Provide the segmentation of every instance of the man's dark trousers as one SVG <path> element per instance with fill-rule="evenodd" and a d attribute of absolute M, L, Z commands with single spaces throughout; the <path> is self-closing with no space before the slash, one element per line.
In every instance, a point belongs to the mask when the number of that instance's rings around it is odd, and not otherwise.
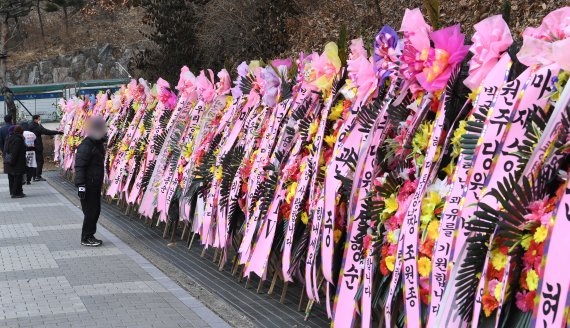
<path fill-rule="evenodd" d="M 22 181 L 23 175 L 21 174 L 8 174 L 9 182 L 9 186 L 10 194 L 13 195 L 19 195 L 23 194 L 23 190 L 22 185 L 23 179 Z"/>
<path fill-rule="evenodd" d="M 81 200 L 81 205 L 84 216 L 82 231 L 82 241 L 89 237 L 93 237 L 96 232 L 97 223 L 100 215 L 101 209 L 101 189 L 87 188 L 85 198 Z"/>
<path fill-rule="evenodd" d="M 35 178 L 41 178 L 42 176 L 43 167 L 44 163 L 43 150 L 42 152 L 36 151 L 36 160 L 37 166 L 36 171 Z"/>

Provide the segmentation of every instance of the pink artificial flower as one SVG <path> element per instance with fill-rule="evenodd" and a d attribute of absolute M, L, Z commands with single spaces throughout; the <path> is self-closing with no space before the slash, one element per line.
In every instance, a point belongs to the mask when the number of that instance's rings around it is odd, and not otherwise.
<path fill-rule="evenodd" d="M 369 96 L 371 91 L 376 89 L 378 82 L 378 78 L 375 73 L 373 63 L 366 57 L 358 57 L 356 60 L 347 60 L 348 68 L 348 72 L 351 79 L 356 86 L 358 91 L 357 92 L 358 97 L 356 101 L 357 103 L 364 100 Z"/>
<path fill-rule="evenodd" d="M 494 295 L 495 291 L 496 288 L 499 283 L 500 282 L 496 279 L 493 279 L 488 282 L 488 286 L 487 287 L 490 295 Z"/>
<path fill-rule="evenodd" d="M 460 27 L 458 24 L 431 33 L 431 37 L 435 48 L 425 49 L 422 50 L 420 57 L 424 62 L 424 69 L 416 77 L 421 86 L 427 91 L 434 92 L 444 89 L 455 66 L 460 64 L 468 52 L 468 47 L 464 43 L 464 35 L 460 32 Z"/>
<path fill-rule="evenodd" d="M 523 44 L 517 56 L 520 62 L 528 66 L 537 65 L 548 65 L 556 63 L 564 70 L 570 70 L 570 58 L 567 54 L 568 49 L 570 49 L 570 7 L 563 7 L 548 14 L 543 20 L 541 24 L 538 28 L 528 27 L 523 32 Z"/>
<path fill-rule="evenodd" d="M 349 50 L 350 48 L 349 60 L 355 60 L 359 58 L 367 58 L 368 54 L 364 46 L 363 40 L 360 38 L 356 39 L 351 40 L 351 45 L 350 43 Z"/>
<path fill-rule="evenodd" d="M 286 58 L 284 59 L 276 59 L 272 60 L 271 64 L 276 68 L 278 68 L 281 66 L 285 66 L 287 69 L 288 71 L 292 66 L 292 61 L 290 58 Z"/>
<path fill-rule="evenodd" d="M 168 82 L 161 78 L 159 78 L 157 82 L 157 97 L 159 101 L 160 102 L 164 105 L 166 109 L 173 109 L 176 105 L 177 99 L 175 94 L 170 90 L 170 86 Z"/>
<path fill-rule="evenodd" d="M 186 98 L 191 97 L 193 100 L 197 98 L 196 87 L 196 79 L 194 75 L 187 66 L 182 67 L 178 84 L 175 88 L 179 91 L 181 98 Z"/>
<path fill-rule="evenodd" d="M 229 93 L 231 88 L 231 78 L 227 70 L 226 69 L 222 69 L 221 71 L 217 73 L 218 80 L 219 80 L 216 84 L 216 91 L 218 95 L 224 95 Z"/>
<path fill-rule="evenodd" d="M 472 90 L 476 90 L 480 85 L 489 72 L 496 64 L 499 60 L 503 52 L 507 50 L 512 43 L 513 39 L 507 24 L 503 19 L 501 15 L 496 15 L 485 19 L 474 25 L 475 32 L 472 38 L 473 44 L 468 50 L 474 55 L 469 62 L 469 76 L 465 79 L 464 84 Z"/>
<path fill-rule="evenodd" d="M 371 235 L 366 234 L 368 235 L 364 236 L 363 241 L 362 249 L 364 250 L 368 250 L 371 243 L 372 239 Z"/>
<path fill-rule="evenodd" d="M 423 289 L 430 290 L 430 278 L 428 277 L 420 277 L 419 281 L 419 285 L 421 289 Z"/>
<path fill-rule="evenodd" d="M 548 199 L 546 196 L 544 199 L 536 201 L 531 202 L 526 208 L 531 212 L 523 217 L 528 221 L 539 223 L 543 225 L 549 225 L 551 213 L 548 210 Z"/>
<path fill-rule="evenodd" d="M 428 25 L 425 21 L 420 9 L 416 8 L 411 10 L 406 8 L 400 29 L 400 31 L 404 33 L 404 37 L 408 40 L 409 44 L 418 51 L 422 51 L 422 50 L 430 47 L 429 33 L 432 31 L 432 27 Z"/>
<path fill-rule="evenodd" d="M 200 97 L 207 103 L 211 102 L 214 97 L 216 92 L 213 81 L 213 72 L 208 69 L 208 71 L 210 78 L 207 77 L 205 72 L 202 70 L 196 80 L 197 86 L 197 91 Z"/>

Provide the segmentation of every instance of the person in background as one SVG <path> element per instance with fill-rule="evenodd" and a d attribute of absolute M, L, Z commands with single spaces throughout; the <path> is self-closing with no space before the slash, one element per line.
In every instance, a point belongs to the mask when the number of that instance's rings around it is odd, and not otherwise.
<path fill-rule="evenodd" d="M 22 127 L 17 125 L 13 129 L 13 134 L 8 137 L 4 151 L 4 172 L 9 176 L 9 185 L 10 193 L 12 198 L 22 198 L 26 196 L 23 192 L 22 186 L 23 182 L 23 175 L 26 170 L 26 147 L 23 135 L 23 131 Z"/>
<path fill-rule="evenodd" d="M 7 169 L 8 166 L 11 159 L 10 155 L 6 152 L 3 150 L 7 149 L 8 144 L 8 140 L 14 133 L 15 126 L 11 125 L 8 130 L 7 133 L 6 138 L 5 136 L 4 141 L 0 146 L 0 150 L 2 150 L 4 173 L 8 175 L 9 181 L 9 188 L 10 196 L 14 196 L 12 183 L 10 182 L 10 178 L 9 169 Z"/>
<path fill-rule="evenodd" d="M 4 147 L 9 135 L 9 130 L 13 125 L 12 120 L 12 116 L 7 114 L 4 118 L 5 124 L 4 126 L 0 128 L 0 152 L 4 154 Z"/>
<path fill-rule="evenodd" d="M 32 132 L 24 129 L 23 134 L 26 146 L 26 184 L 30 186 L 32 178 L 34 178 L 36 174 L 37 164 L 36 160 L 35 145 L 36 135 Z"/>
<path fill-rule="evenodd" d="M 94 237 L 101 208 L 101 194 L 104 176 L 105 145 L 106 131 L 106 122 L 101 116 L 93 116 L 87 122 L 87 136 L 81 143 L 77 149 L 75 160 L 75 184 L 78 189 L 78 195 L 81 201 L 81 205 L 84 216 L 81 238 L 81 244 L 85 246 L 100 246 L 102 241 Z"/>
<path fill-rule="evenodd" d="M 35 146 L 36 159 L 37 167 L 35 176 L 34 181 L 45 181 L 42 175 L 44 161 L 43 154 L 43 146 L 42 135 L 54 135 L 63 134 L 63 132 L 48 129 L 44 128 L 41 124 L 41 119 L 40 115 L 33 115 L 33 121 L 30 125 L 29 129 L 36 135 Z"/>

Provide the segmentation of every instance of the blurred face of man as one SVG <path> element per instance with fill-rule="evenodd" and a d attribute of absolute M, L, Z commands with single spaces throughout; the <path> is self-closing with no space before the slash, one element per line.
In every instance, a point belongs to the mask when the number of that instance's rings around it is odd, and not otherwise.
<path fill-rule="evenodd" d="M 106 125 L 105 121 L 102 117 L 96 116 L 90 118 L 88 122 L 88 136 L 96 140 L 101 140 L 106 134 Z"/>

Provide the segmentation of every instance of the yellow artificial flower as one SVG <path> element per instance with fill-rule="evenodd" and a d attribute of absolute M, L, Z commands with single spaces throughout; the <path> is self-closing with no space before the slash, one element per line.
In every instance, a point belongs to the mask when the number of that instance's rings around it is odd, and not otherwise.
<path fill-rule="evenodd" d="M 418 261 L 418 273 L 423 277 L 429 277 L 431 270 L 431 261 L 429 258 L 425 257 L 420 257 L 420 259 Z"/>
<path fill-rule="evenodd" d="M 538 276 L 535 270 L 533 269 L 531 269 L 527 272 L 526 281 L 529 291 L 533 291 L 537 289 L 538 283 Z"/>
<path fill-rule="evenodd" d="M 546 238 L 548 233 L 548 229 L 546 226 L 542 225 L 541 224 L 536 230 L 533 236 L 534 241 L 538 244 L 542 243 Z"/>
<path fill-rule="evenodd" d="M 395 194 L 391 194 L 389 198 L 385 199 L 384 204 L 385 202 L 385 207 L 383 211 L 383 214 L 391 214 L 397 211 L 398 209 L 398 203 L 396 199 Z"/>
<path fill-rule="evenodd" d="M 393 231 L 389 231 L 386 238 L 388 242 L 392 244 L 396 244 L 397 242 L 397 238 L 394 232 Z"/>
<path fill-rule="evenodd" d="M 233 102 L 233 97 L 231 96 L 227 96 L 226 101 L 226 106 L 225 104 L 224 112 L 226 111 Z"/>
<path fill-rule="evenodd" d="M 431 220 L 429 224 L 427 229 L 428 233 L 428 238 L 432 240 L 437 240 L 437 239 L 439 235 L 439 230 L 440 222 L 437 220 Z"/>
<path fill-rule="evenodd" d="M 392 272 L 394 270 L 395 262 L 395 256 L 391 255 L 389 257 L 388 255 L 385 259 L 387 269 Z"/>
<path fill-rule="evenodd" d="M 341 63 L 340 59 L 338 55 L 338 47 L 335 42 L 330 42 L 325 46 L 324 53 L 327 58 L 334 67 L 337 72 L 341 68 Z M 322 92 L 326 92 L 331 89 L 333 80 L 332 76 L 323 75 L 311 83 L 315 86 Z"/>
<path fill-rule="evenodd" d="M 529 249 L 531 240 L 532 240 L 532 235 L 528 234 L 525 234 L 522 238 L 520 243 L 523 248 L 525 251 Z"/>
<path fill-rule="evenodd" d="M 303 224 L 307 225 L 308 223 L 308 215 L 305 211 L 303 212 L 302 212 L 301 216 L 301 220 L 303 223 Z"/>
<path fill-rule="evenodd" d="M 300 165 L 299 170 L 300 168 L 300 172 L 304 172 L 305 169 L 307 164 L 306 161 L 303 161 Z"/>
<path fill-rule="evenodd" d="M 555 83 L 555 88 L 556 90 L 552 96 L 552 100 L 556 101 L 558 100 L 569 78 L 569 73 L 565 71 L 561 70 L 559 74 Z"/>
<path fill-rule="evenodd" d="M 193 145 L 192 141 L 185 146 L 182 155 L 185 157 L 183 158 L 189 159 L 192 155 Z"/>
<path fill-rule="evenodd" d="M 503 284 L 504 283 L 500 282 L 496 285 L 494 292 L 494 297 L 498 300 L 500 300 L 503 286 Z"/>
<path fill-rule="evenodd" d="M 214 156 L 217 158 L 220 152 L 220 148 L 216 148 L 214 151 Z"/>
<path fill-rule="evenodd" d="M 310 125 L 308 131 L 310 136 L 311 135 L 317 134 L 316 133 L 318 129 L 318 123 L 315 121 L 313 121 Z"/>
<path fill-rule="evenodd" d="M 422 202 L 421 208 L 422 218 L 422 223 L 427 224 L 434 216 L 434 212 L 437 206 L 441 203 L 442 199 L 438 192 L 433 191 L 429 191 L 424 198 Z"/>
<path fill-rule="evenodd" d="M 326 56 L 337 69 L 338 70 L 341 66 L 341 62 L 338 53 L 338 47 L 336 43 L 334 42 L 330 42 L 325 45 L 325 47 L 324 52 Z"/>
<path fill-rule="evenodd" d="M 296 182 L 294 182 L 290 184 L 287 189 L 286 201 L 288 204 L 292 204 L 291 203 L 294 198 L 296 191 L 298 183 Z"/>
<path fill-rule="evenodd" d="M 339 101 L 331 110 L 331 111 L 328 116 L 327 119 L 331 121 L 335 121 L 342 117 L 342 116 L 344 109 L 344 103 L 341 101 Z"/>
<path fill-rule="evenodd" d="M 412 147 L 413 153 L 421 156 L 417 161 L 419 166 L 423 164 L 423 159 L 424 153 L 427 148 L 429 141 L 433 128 L 433 124 L 430 122 L 425 122 L 420 125 L 412 140 Z"/>
<path fill-rule="evenodd" d="M 340 239 L 342 234 L 341 230 L 337 229 L 335 229 L 334 232 L 333 239 L 334 237 L 334 242 L 337 243 Z"/>
<path fill-rule="evenodd" d="M 131 149 L 127 151 L 126 155 L 126 159 L 127 161 L 131 159 L 134 154 L 134 149 Z"/>
<path fill-rule="evenodd" d="M 223 171 L 221 166 L 220 166 L 215 169 L 215 171 L 214 178 L 218 181 L 220 181 L 222 179 Z"/>
<path fill-rule="evenodd" d="M 333 135 L 332 134 L 324 137 L 324 139 L 325 143 L 330 147 L 328 148 L 333 148 L 337 138 Z"/>
<path fill-rule="evenodd" d="M 451 161 L 450 161 L 448 165 L 444 168 L 442 170 L 448 177 L 453 175 L 456 166 L 453 160 Z"/>
<path fill-rule="evenodd" d="M 261 61 L 259 60 L 254 60 L 250 61 L 249 65 L 248 65 L 251 72 L 254 72 L 256 68 L 261 66 Z"/>
<path fill-rule="evenodd" d="M 144 126 L 144 124 L 140 124 L 139 129 L 140 134 L 144 134 L 146 130 Z"/>
<path fill-rule="evenodd" d="M 475 101 L 477 97 L 480 92 L 481 88 L 481 86 L 478 87 L 478 88 L 474 90 L 470 93 L 469 92 L 468 98 L 472 101 L 470 102 L 475 103 Z"/>
<path fill-rule="evenodd" d="M 508 258 L 506 254 L 504 254 L 499 250 L 498 249 L 491 252 L 491 262 L 494 268 L 498 271 L 499 271 L 506 267 L 507 261 L 508 263 Z"/>
<path fill-rule="evenodd" d="M 451 157 L 455 158 L 459 156 L 461 152 L 461 139 L 463 135 L 467 133 L 465 127 L 468 121 L 464 120 L 460 121 L 458 128 L 454 131 L 454 132 L 453 136 L 451 140 L 452 150 Z"/>

